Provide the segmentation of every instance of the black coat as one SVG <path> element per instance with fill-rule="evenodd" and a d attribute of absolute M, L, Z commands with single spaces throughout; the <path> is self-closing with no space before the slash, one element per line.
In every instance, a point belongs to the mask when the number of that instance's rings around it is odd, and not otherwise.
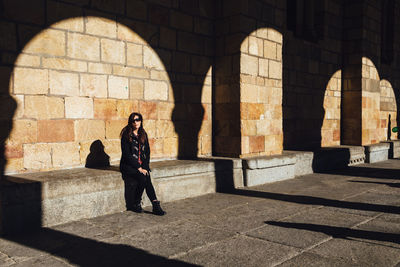
<path fill-rule="evenodd" d="M 144 144 L 140 144 L 141 154 L 141 158 L 142 164 L 140 164 L 138 160 L 139 156 L 139 142 L 138 138 L 134 135 L 132 135 L 132 143 L 126 135 L 121 138 L 121 149 L 122 153 L 120 163 L 120 170 L 123 175 L 138 175 L 138 168 L 142 167 L 148 171 L 150 171 L 149 163 L 150 159 L 150 148 L 149 144 L 147 140 Z"/>

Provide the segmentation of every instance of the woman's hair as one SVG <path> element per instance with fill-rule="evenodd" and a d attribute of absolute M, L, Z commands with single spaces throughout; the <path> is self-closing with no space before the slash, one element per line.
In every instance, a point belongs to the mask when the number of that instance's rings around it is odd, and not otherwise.
<path fill-rule="evenodd" d="M 123 138 L 128 138 L 129 141 L 132 142 L 133 134 L 133 127 L 132 125 L 134 121 L 135 116 L 137 116 L 140 120 L 142 122 L 141 125 L 138 130 L 138 139 L 141 144 L 144 144 L 147 140 L 148 139 L 147 134 L 143 127 L 143 118 L 141 114 L 139 113 L 134 112 L 132 113 L 131 113 L 128 119 L 128 123 L 122 130 L 120 134 L 120 137 Z"/>

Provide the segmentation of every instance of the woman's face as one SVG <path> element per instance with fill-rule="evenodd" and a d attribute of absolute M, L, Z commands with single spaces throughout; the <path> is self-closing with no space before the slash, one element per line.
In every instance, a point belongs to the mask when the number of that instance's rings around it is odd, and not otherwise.
<path fill-rule="evenodd" d="M 132 124 L 134 130 L 139 129 L 141 125 L 141 121 L 139 117 L 140 116 L 135 115 L 133 122 L 133 126 Z"/>

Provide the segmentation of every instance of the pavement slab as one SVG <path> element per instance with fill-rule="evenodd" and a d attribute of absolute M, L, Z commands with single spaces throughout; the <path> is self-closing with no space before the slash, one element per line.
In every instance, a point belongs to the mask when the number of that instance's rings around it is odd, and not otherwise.
<path fill-rule="evenodd" d="M 334 267 L 361 267 L 365 265 L 361 264 L 357 264 L 354 262 L 345 259 L 331 258 L 322 257 L 322 256 L 312 253 L 305 252 L 277 266 L 282 267 L 296 267 L 300 266 L 315 267 L 325 266 Z"/>

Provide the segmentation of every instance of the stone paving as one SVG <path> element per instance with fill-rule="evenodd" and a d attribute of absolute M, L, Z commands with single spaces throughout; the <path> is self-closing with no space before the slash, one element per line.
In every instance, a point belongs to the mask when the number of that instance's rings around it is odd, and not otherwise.
<path fill-rule="evenodd" d="M 285 181 L 237 190 L 229 193 L 219 193 L 163 204 L 168 214 L 162 218 L 147 212 L 140 214 L 125 212 L 75 222 L 41 230 L 36 233 L 0 238 L 0 266 L 181 266 L 185 265 L 208 266 L 400 266 L 400 160 L 395 159 L 379 163 L 359 165 L 342 170 L 308 175 Z"/>

